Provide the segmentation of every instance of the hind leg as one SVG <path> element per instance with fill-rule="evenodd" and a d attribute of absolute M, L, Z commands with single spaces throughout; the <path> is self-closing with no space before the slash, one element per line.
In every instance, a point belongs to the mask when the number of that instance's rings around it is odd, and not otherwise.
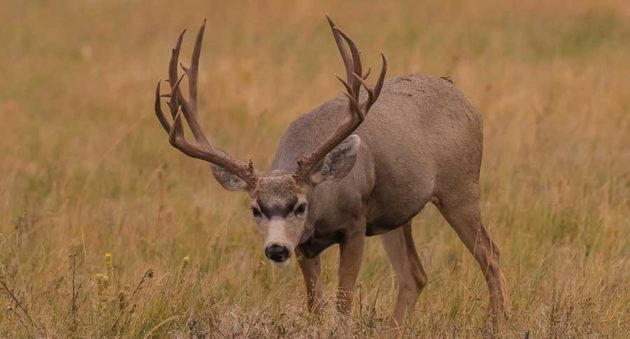
<path fill-rule="evenodd" d="M 427 282 L 427 276 L 422 266 L 413 241 L 411 230 L 411 221 L 406 224 L 396 229 L 386 233 L 381 236 L 382 243 L 398 279 L 398 293 L 394 310 L 392 317 L 393 324 L 396 328 L 402 325 L 409 310 L 414 306 L 419 295 Z"/>
<path fill-rule="evenodd" d="M 490 295 L 490 302 L 492 313 L 495 319 L 506 311 L 508 303 L 508 296 L 503 275 L 499 263 L 499 250 L 483 225 L 481 219 L 478 194 L 478 187 L 474 185 L 473 189 L 468 190 L 460 188 L 455 192 L 441 196 L 436 203 L 441 213 L 456 232 L 461 240 L 476 259 L 484 275 Z"/>

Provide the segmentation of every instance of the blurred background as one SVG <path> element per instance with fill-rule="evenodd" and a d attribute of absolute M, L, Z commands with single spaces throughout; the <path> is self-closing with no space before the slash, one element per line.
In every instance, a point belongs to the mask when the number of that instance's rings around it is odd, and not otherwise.
<path fill-rule="evenodd" d="M 367 65 L 378 66 L 381 51 L 389 58 L 389 76 L 420 72 L 451 78 L 483 114 L 485 143 L 482 177 L 482 204 L 485 222 L 498 245 L 512 301 L 512 314 L 501 330 L 508 336 L 623 337 L 630 329 L 630 23 L 630 4 L 625 0 L 417 1 L 154 1 L 112 0 L 32 1 L 0 0 L 0 292 L 0 337 L 43 334 L 48 336 L 121 337 L 194 335 L 259 337 L 332 335 L 379 337 L 395 300 L 396 283 L 378 238 L 369 238 L 351 322 L 337 318 L 332 311 L 319 320 L 306 312 L 301 274 L 294 263 L 286 270 L 273 269 L 266 261 L 244 195 L 226 192 L 213 180 L 206 164 L 185 157 L 168 145 L 167 137 L 152 113 L 156 81 L 166 78 L 170 51 L 181 29 L 189 27 L 181 58 L 188 61 L 196 28 L 208 18 L 200 69 L 200 120 L 213 141 L 239 159 L 252 158 L 259 169 L 267 167 L 283 129 L 300 114 L 342 93 L 334 74 L 343 74 L 342 64 L 325 19 L 326 12 L 358 43 Z M 487 292 L 482 274 L 469 253 L 431 205 L 414 222 L 414 236 L 430 280 L 408 322 L 405 335 L 482 337 L 486 333 Z M 332 248 L 323 255 L 326 294 L 332 298 L 336 279 L 337 248 Z"/>

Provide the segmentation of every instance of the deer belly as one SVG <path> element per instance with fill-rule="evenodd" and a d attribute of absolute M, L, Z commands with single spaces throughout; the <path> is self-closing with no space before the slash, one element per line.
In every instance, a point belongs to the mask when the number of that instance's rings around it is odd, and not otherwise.
<path fill-rule="evenodd" d="M 370 236 L 379 235 L 388 232 L 404 225 L 413 219 L 424 207 L 430 199 L 426 199 L 419 199 L 418 203 L 411 205 L 405 207 L 407 208 L 398 209 L 394 211 L 388 211 L 388 213 L 380 213 L 377 215 L 372 215 L 368 220 L 366 226 L 366 236 Z"/>

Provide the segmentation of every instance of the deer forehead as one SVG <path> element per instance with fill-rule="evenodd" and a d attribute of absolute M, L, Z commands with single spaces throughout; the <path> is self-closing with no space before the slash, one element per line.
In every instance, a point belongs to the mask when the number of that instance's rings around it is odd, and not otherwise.
<path fill-rule="evenodd" d="M 251 197 L 260 203 L 261 201 L 266 205 L 284 205 L 290 202 L 294 203 L 304 196 L 303 188 L 295 180 L 292 175 L 288 174 L 286 175 L 282 175 L 264 176 L 260 178 L 256 188 Z"/>

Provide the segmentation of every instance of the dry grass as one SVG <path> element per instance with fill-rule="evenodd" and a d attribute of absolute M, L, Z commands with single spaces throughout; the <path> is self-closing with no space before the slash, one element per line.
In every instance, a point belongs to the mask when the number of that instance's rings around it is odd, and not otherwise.
<path fill-rule="evenodd" d="M 630 329 L 630 112 L 630 7 L 625 0 L 577 1 L 404 1 L 397 4 L 369 1 L 231 2 L 183 1 L 180 6 L 171 1 L 8 1 L 3 2 L 0 14 L 1 77 L 0 102 L 0 244 L 1 291 L 0 336 L 121 337 L 207 335 L 213 337 L 379 336 L 393 302 L 396 284 L 378 239 L 371 237 L 359 280 L 360 288 L 351 322 L 329 313 L 316 320 L 305 311 L 302 282 L 297 267 L 276 271 L 266 262 L 242 195 L 224 192 L 211 178 L 206 165 L 186 158 L 167 146 L 166 138 L 152 114 L 152 94 L 157 78 L 164 77 L 170 48 L 181 27 L 196 28 L 206 16 L 209 21 L 201 73 L 203 123 L 216 142 L 242 158 L 252 157 L 259 166 L 266 165 L 284 126 L 300 113 L 341 92 L 332 75 L 342 67 L 322 14 L 329 12 L 359 42 L 370 65 L 377 63 L 380 49 L 388 55 L 392 75 L 417 71 L 450 76 L 484 113 L 486 150 L 482 175 L 484 219 L 502 250 L 502 263 L 512 297 L 512 314 L 501 330 L 510 337 L 625 337 Z M 488 333 L 485 324 L 487 294 L 481 273 L 456 236 L 433 208 L 428 207 L 414 223 L 415 238 L 431 280 L 408 322 L 405 334 L 429 337 L 477 337 Z M 325 252 L 324 279 L 330 296 L 336 280 L 336 250 Z"/>

